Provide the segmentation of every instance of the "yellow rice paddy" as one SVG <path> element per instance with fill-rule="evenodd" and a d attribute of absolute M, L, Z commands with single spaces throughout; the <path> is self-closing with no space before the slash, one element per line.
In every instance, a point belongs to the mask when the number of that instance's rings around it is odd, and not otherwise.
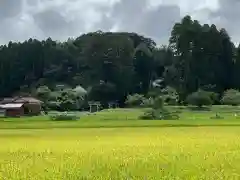
<path fill-rule="evenodd" d="M 130 179 L 145 180 L 176 179 L 193 180 L 206 179 L 211 180 L 224 179 L 228 180 L 235 179 L 240 179 L 240 127 L 173 127 L 171 128 L 107 128 L 61 129 L 29 130 L 0 130 L 0 179 L 13 180 L 58 180 L 62 179 L 67 180 L 111 180 L 125 180 Z"/>

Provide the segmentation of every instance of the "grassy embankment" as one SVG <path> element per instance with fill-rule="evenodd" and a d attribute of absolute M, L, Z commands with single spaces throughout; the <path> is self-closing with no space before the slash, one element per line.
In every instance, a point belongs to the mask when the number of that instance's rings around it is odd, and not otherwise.
<path fill-rule="evenodd" d="M 44 116 L 24 118 L 0 118 L 0 129 L 36 129 L 59 128 L 98 128 L 105 127 L 103 128 L 114 127 L 178 127 L 185 126 L 189 127 L 202 126 L 240 126 L 240 107 L 216 106 L 209 111 L 192 111 L 185 107 L 169 107 L 173 111 L 180 111 L 180 120 L 169 121 L 147 120 L 139 120 L 138 117 L 142 114 L 144 110 L 140 109 L 127 109 L 107 110 L 90 115 L 84 114 L 82 116 L 80 112 L 80 119 L 77 121 L 66 121 L 58 122 L 50 121 L 48 116 Z M 217 113 L 224 118 L 222 119 L 212 119 Z M 235 118 L 235 116 L 239 111 L 239 116 Z"/>

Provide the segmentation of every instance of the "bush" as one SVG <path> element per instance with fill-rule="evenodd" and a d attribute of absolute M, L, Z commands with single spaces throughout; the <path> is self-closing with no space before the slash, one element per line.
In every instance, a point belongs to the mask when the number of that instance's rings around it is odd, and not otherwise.
<path fill-rule="evenodd" d="M 216 120 L 220 119 L 224 119 L 224 117 L 220 116 L 217 112 L 216 115 L 209 118 L 212 119 L 218 119 Z"/>
<path fill-rule="evenodd" d="M 201 90 L 198 91 L 193 93 L 188 96 L 186 100 L 188 104 L 196 106 L 200 108 L 204 106 L 212 105 L 213 101 L 210 94 L 211 93 Z"/>
<path fill-rule="evenodd" d="M 152 89 L 149 91 L 147 96 L 152 98 L 156 98 L 160 96 L 161 96 L 164 102 L 165 103 L 169 105 L 177 105 L 179 100 L 179 96 L 176 90 L 173 88 L 169 86 L 168 86 L 163 89 L 157 88 Z"/>
<path fill-rule="evenodd" d="M 151 88 L 147 94 L 147 97 L 151 98 L 155 98 L 161 94 L 162 92 L 163 91 L 159 88 L 152 88 L 152 90 Z"/>
<path fill-rule="evenodd" d="M 221 101 L 222 103 L 222 104 L 226 105 L 230 105 L 235 106 L 240 105 L 240 92 L 237 90 L 231 89 L 226 91 L 225 91 Z"/>
<path fill-rule="evenodd" d="M 146 111 L 143 115 L 139 117 L 140 119 L 145 120 L 175 120 L 179 119 L 178 113 L 176 111 L 175 113 L 171 112 L 170 112 L 164 108 L 164 102 L 162 97 L 158 97 L 154 99 L 152 103 L 151 109 Z"/>
<path fill-rule="evenodd" d="M 55 115 L 50 116 L 50 119 L 53 121 L 67 121 L 78 120 L 79 118 L 76 114 L 72 114 L 71 112 L 71 114 L 67 112 L 62 112 L 64 113 L 59 113 Z"/>
<path fill-rule="evenodd" d="M 142 105 L 145 100 L 146 102 L 146 98 L 142 95 L 138 94 L 133 94 L 135 95 L 128 95 L 126 102 L 125 101 L 126 105 L 128 105 L 130 107 L 138 107 Z"/>
<path fill-rule="evenodd" d="M 179 100 L 179 96 L 176 90 L 173 88 L 169 86 L 168 86 L 162 90 L 163 98 L 165 103 L 169 105 L 177 105 Z"/>
<path fill-rule="evenodd" d="M 51 90 L 46 86 L 41 86 L 37 88 L 36 93 L 37 97 L 44 101 L 44 102 L 47 101 L 51 92 Z"/>
<path fill-rule="evenodd" d="M 142 102 L 141 107 L 147 108 L 152 107 L 154 103 L 154 99 L 152 98 L 148 98 L 150 99 L 144 99 Z"/>
<path fill-rule="evenodd" d="M 178 120 L 179 118 L 179 114 L 178 116 L 177 112 L 170 112 L 165 109 L 150 109 L 152 110 L 147 110 L 143 115 L 139 117 L 139 119 L 144 120 Z"/>
<path fill-rule="evenodd" d="M 47 108 L 48 109 L 56 111 L 58 111 L 62 108 L 60 108 L 60 103 L 56 101 L 49 101 L 46 103 L 45 104 Z"/>
<path fill-rule="evenodd" d="M 211 100 L 212 98 L 212 103 L 214 104 L 218 104 L 219 106 L 220 100 L 220 95 L 217 93 L 213 92 L 209 92 L 210 96 Z"/>
<path fill-rule="evenodd" d="M 163 109 L 164 103 L 164 102 L 163 98 L 159 96 L 160 97 L 155 98 L 154 101 L 152 108 L 155 109 Z"/>
<path fill-rule="evenodd" d="M 149 111 L 148 109 L 145 113 L 144 111 L 144 114 L 139 117 L 139 119 L 144 120 L 154 120 L 155 118 L 155 110 L 151 109 Z"/>

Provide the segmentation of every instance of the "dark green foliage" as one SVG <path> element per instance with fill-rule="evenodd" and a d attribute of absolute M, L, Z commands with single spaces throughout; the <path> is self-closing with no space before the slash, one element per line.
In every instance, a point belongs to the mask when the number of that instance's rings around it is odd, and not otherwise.
<path fill-rule="evenodd" d="M 146 99 L 142 100 L 141 107 L 146 108 L 148 108 L 153 107 L 154 103 L 154 99 L 152 98 L 147 98 L 149 99 L 145 98 Z"/>
<path fill-rule="evenodd" d="M 59 96 L 57 97 L 57 101 L 59 104 L 60 110 L 62 111 L 66 111 L 77 110 L 77 98 L 75 94 L 72 89 L 67 89 L 62 91 L 61 91 Z"/>
<path fill-rule="evenodd" d="M 46 109 L 49 110 L 60 111 L 61 110 L 60 103 L 56 101 L 49 101 L 45 103 Z"/>
<path fill-rule="evenodd" d="M 237 90 L 231 89 L 226 91 L 225 91 L 221 101 L 222 103 L 222 104 L 226 105 L 230 105 L 235 106 L 240 105 L 240 92 Z"/>
<path fill-rule="evenodd" d="M 164 102 L 163 98 L 159 96 L 160 97 L 156 97 L 158 98 L 153 99 L 153 103 L 152 104 L 151 109 L 145 111 L 144 114 L 139 117 L 139 119 L 146 120 L 175 120 L 179 119 L 179 116 L 177 112 L 171 112 L 164 108 Z"/>
<path fill-rule="evenodd" d="M 197 91 L 200 88 L 206 85 L 213 84 L 215 85 L 215 92 L 220 93 L 229 88 L 234 86 L 233 80 L 234 60 L 234 46 L 230 38 L 225 30 L 218 30 L 215 25 L 202 25 L 197 21 L 192 20 L 190 16 L 185 16 L 180 23 L 176 23 L 172 31 L 170 39 L 170 48 L 174 51 L 175 59 L 171 67 L 166 69 L 165 77 L 168 84 L 176 88 L 180 96 L 180 100 L 184 100 L 189 93 Z"/>
<path fill-rule="evenodd" d="M 217 28 L 214 24 L 210 25 L 203 25 L 189 16 L 185 16 L 181 21 L 176 23 L 172 30 L 168 45 L 159 48 L 153 40 L 135 33 L 117 32 L 116 33 L 97 31 L 81 35 L 75 39 L 70 39 L 65 42 L 53 41 L 50 37 L 46 40 L 42 41 L 31 39 L 21 43 L 10 42 L 6 45 L 0 46 L 0 97 L 11 96 L 15 94 L 28 94 L 36 95 L 43 101 L 50 101 L 53 106 L 64 110 L 70 109 L 76 98 L 72 98 L 71 95 L 51 94 L 56 91 L 56 84 L 63 84 L 65 90 L 68 85 L 70 88 L 80 85 L 88 90 L 88 100 L 95 101 L 100 101 L 103 105 L 110 101 L 117 101 L 123 106 L 128 94 L 141 94 L 154 98 L 161 96 L 167 104 L 173 105 L 184 102 L 187 96 L 191 93 L 201 89 L 208 91 L 214 92 L 211 97 L 215 104 L 219 104 L 218 94 L 222 95 L 226 89 L 240 89 L 240 47 L 236 48 L 232 42 L 226 30 Z M 80 109 L 82 105 L 77 99 L 78 104 L 76 108 Z M 214 88 L 203 88 L 209 85 L 214 85 Z M 162 81 L 153 87 L 153 85 L 158 80 Z M 166 93 L 160 90 L 167 88 Z M 84 96 L 78 96 L 79 100 Z M 37 90 L 34 94 L 33 89 Z M 78 88 L 81 92 L 85 92 Z M 52 92 L 48 92 L 50 88 Z"/>
<path fill-rule="evenodd" d="M 176 90 L 173 88 L 169 86 L 166 87 L 162 89 L 159 87 L 151 88 L 147 96 L 152 98 L 156 98 L 160 96 L 163 100 L 163 102 L 169 105 L 177 105 L 179 100 L 179 96 Z"/>
<path fill-rule="evenodd" d="M 67 112 L 62 112 L 64 113 L 59 113 L 55 115 L 50 116 L 50 119 L 53 121 L 74 121 L 79 119 L 79 117 L 75 114 Z"/>
<path fill-rule="evenodd" d="M 154 41 L 134 33 L 105 33 L 100 31 L 82 35 L 78 38 L 69 40 L 63 43 L 51 40 L 50 38 L 45 41 L 41 41 L 30 39 L 22 43 L 13 43 L 11 42 L 7 45 L 0 47 L 0 84 L 3 86 L 0 89 L 0 96 L 10 96 L 14 93 L 23 90 L 22 87 L 26 87 L 25 89 L 35 88 L 41 86 L 46 85 L 53 90 L 56 84 L 66 84 L 72 87 L 80 84 L 87 88 L 96 86 L 101 80 L 114 86 L 117 90 L 116 99 L 124 101 L 125 96 L 133 91 L 139 91 L 138 87 L 142 82 L 141 78 L 138 79 L 134 65 L 136 62 L 139 66 L 143 67 L 141 63 L 147 64 L 141 60 L 142 57 L 135 56 L 135 52 L 143 51 L 149 55 L 156 45 Z M 150 80 L 149 76 L 144 82 L 144 84 L 149 84 Z M 146 48 L 146 52 L 140 45 L 141 43 Z M 148 72 L 152 72 L 151 68 Z M 151 62 L 151 57 L 149 57 Z"/>
<path fill-rule="evenodd" d="M 186 100 L 189 105 L 193 105 L 202 108 L 200 107 L 212 105 L 213 102 L 211 98 L 211 94 L 208 92 L 202 90 L 198 90 L 198 91 L 193 93 L 188 96 Z"/>
<path fill-rule="evenodd" d="M 91 101 L 96 101 L 100 102 L 103 106 L 108 106 L 108 102 L 113 102 L 118 100 L 118 93 L 117 89 L 115 85 L 111 83 L 103 82 L 101 80 L 101 82 L 91 87 L 88 94 L 88 100 Z"/>
<path fill-rule="evenodd" d="M 219 94 L 214 92 L 210 92 L 209 91 L 210 97 L 212 100 L 213 104 L 219 104 L 220 100 Z"/>
<path fill-rule="evenodd" d="M 125 102 L 128 107 L 141 107 L 139 106 L 143 105 L 144 101 L 146 104 L 146 99 L 143 95 L 137 94 L 133 94 L 135 95 L 128 95 L 126 101 L 127 102 Z"/>
<path fill-rule="evenodd" d="M 162 90 L 161 88 L 151 87 L 153 88 L 149 89 L 149 91 L 147 95 L 147 97 L 151 98 L 155 98 L 159 96 L 160 94 L 161 96 Z"/>
<path fill-rule="evenodd" d="M 136 74 L 137 82 L 139 82 L 138 91 L 141 93 L 147 93 L 150 85 L 153 73 L 154 67 L 154 60 L 152 52 L 148 48 L 145 43 L 141 43 L 136 49 L 134 53 L 135 56 L 134 61 L 134 65 Z"/>
<path fill-rule="evenodd" d="M 164 103 L 164 101 L 162 97 L 159 96 L 155 98 L 154 101 L 152 108 L 155 109 L 163 109 Z"/>
<path fill-rule="evenodd" d="M 41 93 L 44 94 L 44 102 L 45 110 L 52 110 L 63 111 L 67 111 L 80 110 L 83 105 L 85 101 L 85 96 L 83 95 L 87 92 L 81 90 L 81 92 L 79 91 L 80 89 L 76 89 L 66 88 L 68 89 L 61 88 L 54 91 L 52 91 L 44 86 L 38 88 L 37 95 L 38 93 L 38 97 L 43 97 L 39 92 L 43 92 Z M 48 92 L 47 95 L 46 97 L 46 92 Z M 48 91 L 45 90 L 47 89 Z"/>
<path fill-rule="evenodd" d="M 163 92 L 161 92 L 165 103 L 169 105 L 177 105 L 179 100 L 179 96 L 176 90 L 173 88 L 169 86 L 168 86 L 161 91 Z"/>
<path fill-rule="evenodd" d="M 51 90 L 46 86 L 41 86 L 37 88 L 36 92 L 36 96 L 44 102 L 48 101 L 50 96 Z"/>

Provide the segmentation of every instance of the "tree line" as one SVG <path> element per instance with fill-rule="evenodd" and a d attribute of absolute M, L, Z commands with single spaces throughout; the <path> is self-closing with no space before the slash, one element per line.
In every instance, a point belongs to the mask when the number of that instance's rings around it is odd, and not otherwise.
<path fill-rule="evenodd" d="M 190 16 L 186 16 L 179 22 L 175 24 L 172 30 L 168 45 L 159 47 L 153 39 L 135 33 L 119 32 L 104 32 L 100 31 L 84 34 L 74 39 L 69 39 L 64 42 L 53 41 L 51 38 L 41 41 L 34 39 L 30 39 L 24 42 L 10 42 L 6 45 L 0 46 L 0 97 L 12 96 L 16 94 L 32 94 L 36 93 L 39 87 L 47 87 L 52 90 L 61 85 L 73 88 L 80 86 L 84 87 L 88 95 L 88 101 L 99 101 L 104 103 L 112 101 L 117 101 L 123 105 L 129 94 L 141 94 L 146 95 L 158 87 L 170 87 L 176 90 L 179 96 L 178 103 L 184 103 L 188 95 L 199 90 L 210 91 L 222 95 L 227 89 L 240 89 L 240 47 L 236 47 L 225 29 L 218 29 L 215 25 L 201 24 L 196 20 L 192 20 Z"/>

